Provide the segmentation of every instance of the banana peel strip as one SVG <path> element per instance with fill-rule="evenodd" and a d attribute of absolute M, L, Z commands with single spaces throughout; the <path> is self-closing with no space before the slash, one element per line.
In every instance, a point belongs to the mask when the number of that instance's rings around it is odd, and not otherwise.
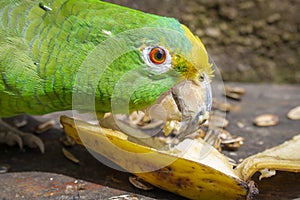
<path fill-rule="evenodd" d="M 77 142 L 109 159 L 117 164 L 121 167 L 133 173 L 147 182 L 157 187 L 191 199 L 245 199 L 251 196 L 252 192 L 247 183 L 237 176 L 228 161 L 223 155 L 213 148 L 209 152 L 206 158 L 198 160 L 198 157 L 193 154 L 199 153 L 199 147 L 207 144 L 203 142 L 195 142 L 191 147 L 184 155 L 179 156 L 173 152 L 161 151 L 129 141 L 128 136 L 120 132 L 99 127 L 79 120 L 75 120 L 65 116 L 61 116 L 61 122 L 64 128 L 65 132 Z M 154 171 L 150 171 L 137 173 L 156 165 L 165 166 Z M 124 153 L 125 151 L 135 153 L 134 156 L 130 153 Z M 109 143 L 113 143 L 115 147 L 107 145 Z M 151 156 L 145 156 L 143 153 L 149 154 Z M 80 138 L 78 133 L 80 131 Z"/>
<path fill-rule="evenodd" d="M 300 134 L 288 141 L 287 141 L 280 145 L 266 150 L 262 152 L 247 158 L 235 168 L 237 175 L 244 180 L 249 180 L 255 172 L 260 171 L 267 169 L 273 171 L 273 170 L 293 172 L 300 172 Z M 259 178 L 269 177 L 275 174 L 271 173 L 270 175 L 262 173 L 262 176 Z"/>

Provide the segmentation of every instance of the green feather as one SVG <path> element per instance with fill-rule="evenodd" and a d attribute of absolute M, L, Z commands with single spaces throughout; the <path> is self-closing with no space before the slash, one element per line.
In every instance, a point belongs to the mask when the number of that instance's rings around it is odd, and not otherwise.
<path fill-rule="evenodd" d="M 176 84 L 181 79 L 179 75 L 173 72 L 167 73 L 165 75 L 149 73 L 139 50 L 141 46 L 150 44 L 163 45 L 173 52 L 186 55 L 192 50 L 192 43 L 185 35 L 185 30 L 177 20 L 144 13 L 139 11 L 95 0 L 44 0 L 42 4 L 31 0 L 18 0 L 10 1 L 6 0 L 0 2 L 0 116 L 11 116 L 23 113 L 34 114 L 43 114 L 56 111 L 74 109 L 74 103 L 77 109 L 90 109 L 89 98 L 95 102 L 97 112 L 110 112 L 112 103 L 128 101 L 129 110 L 141 109 L 151 104 L 164 92 Z M 127 49 L 126 53 L 118 55 L 116 48 Z M 156 28 L 157 32 L 153 33 Z"/>

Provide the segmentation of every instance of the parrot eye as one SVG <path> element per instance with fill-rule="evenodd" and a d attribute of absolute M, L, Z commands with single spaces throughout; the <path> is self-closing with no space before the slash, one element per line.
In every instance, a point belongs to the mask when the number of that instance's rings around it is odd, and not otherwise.
<path fill-rule="evenodd" d="M 171 70 L 171 57 L 168 50 L 166 48 L 159 46 L 155 46 L 153 47 L 147 47 L 142 50 L 142 54 L 145 61 L 148 66 L 149 66 L 150 70 L 160 73 L 162 73 L 167 72 L 170 68 Z"/>
<path fill-rule="evenodd" d="M 155 64 L 163 64 L 166 60 L 166 54 L 165 50 L 159 47 L 154 47 L 150 52 L 149 57 L 151 61 Z"/>

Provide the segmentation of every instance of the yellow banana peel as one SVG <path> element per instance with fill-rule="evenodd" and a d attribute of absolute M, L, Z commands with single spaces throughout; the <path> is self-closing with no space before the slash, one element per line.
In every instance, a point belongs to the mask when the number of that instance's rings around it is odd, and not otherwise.
<path fill-rule="evenodd" d="M 286 149 L 288 145 L 290 150 L 299 152 L 300 144 L 300 136 L 294 138 L 291 143 L 286 143 L 276 149 L 277 154 L 275 153 L 271 155 L 271 150 L 248 158 L 234 169 L 225 156 L 201 140 L 194 140 L 190 143 L 188 148 L 180 148 L 180 145 L 175 151 L 165 150 L 160 150 L 148 147 L 129 140 L 129 137 L 121 132 L 104 128 L 64 116 L 61 116 L 61 122 L 66 133 L 78 143 L 83 145 L 94 152 L 98 153 L 114 162 L 124 169 L 132 173 L 153 185 L 160 188 L 191 199 L 219 199 L 225 200 L 242 199 L 252 199 L 254 195 L 258 192 L 253 183 L 249 181 L 250 177 L 257 171 L 267 168 L 274 170 L 283 170 L 299 172 L 300 168 L 300 161 L 299 157 L 290 157 L 290 160 L 286 160 L 285 154 L 290 152 L 285 151 L 282 155 L 279 156 L 281 149 Z M 264 160 L 265 158 L 270 159 L 269 163 Z M 293 161 L 297 161 L 296 165 Z"/>
<path fill-rule="evenodd" d="M 272 148 L 266 150 L 260 153 L 254 155 L 247 158 L 235 168 L 236 174 L 244 180 L 249 180 L 254 173 L 258 171 L 262 171 L 260 178 L 271 177 L 269 176 L 276 175 L 272 171 L 279 170 L 277 171 L 300 172 L 300 134 L 290 140 L 285 142 L 282 144 Z"/>

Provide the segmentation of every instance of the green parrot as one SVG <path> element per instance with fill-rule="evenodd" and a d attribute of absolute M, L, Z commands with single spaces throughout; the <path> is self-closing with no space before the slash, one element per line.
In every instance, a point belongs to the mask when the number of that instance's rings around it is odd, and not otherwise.
<path fill-rule="evenodd" d="M 165 121 L 171 122 L 175 118 L 180 123 L 179 133 L 189 133 L 196 130 L 199 125 L 207 118 L 207 114 L 211 108 L 211 101 L 210 78 L 213 72 L 209 58 L 204 46 L 198 37 L 193 35 L 190 30 L 175 19 L 159 16 L 96 0 L 46 0 L 39 2 L 28 0 L 1 0 L 0 6 L 0 117 L 8 117 L 23 114 L 38 115 L 67 110 L 93 111 L 99 115 L 110 112 L 116 114 L 148 109 L 167 96 L 171 98 L 181 115 L 180 121 L 172 115 L 173 111 L 165 110 Z M 194 96 L 195 91 L 200 93 Z"/>

